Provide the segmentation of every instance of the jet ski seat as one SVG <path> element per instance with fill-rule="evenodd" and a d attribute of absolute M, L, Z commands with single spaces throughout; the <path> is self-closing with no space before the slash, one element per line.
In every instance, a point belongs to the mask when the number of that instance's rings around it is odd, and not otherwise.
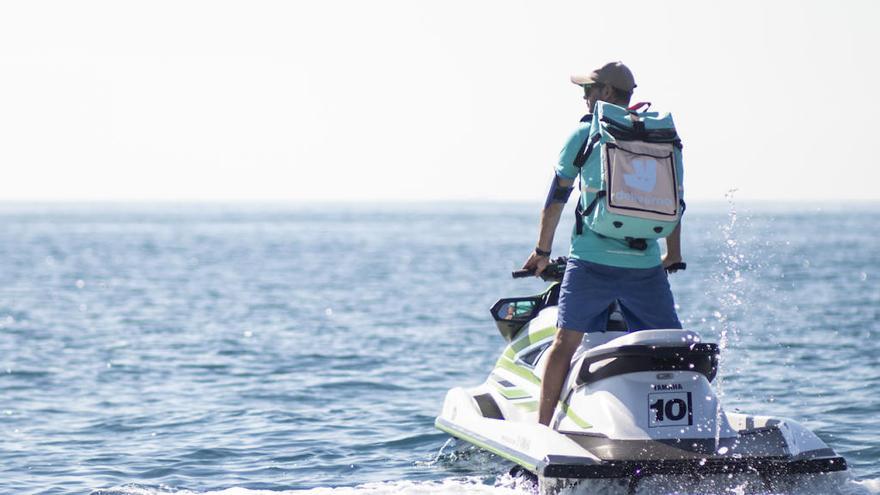
<path fill-rule="evenodd" d="M 696 333 L 689 330 L 673 329 L 661 329 L 659 330 L 642 330 L 624 334 L 602 344 L 591 348 L 590 352 L 600 352 L 609 348 L 633 345 L 642 345 L 671 347 L 685 345 L 702 342 L 700 336 Z"/>
<path fill-rule="evenodd" d="M 617 375 L 645 371 L 692 371 L 704 374 L 711 383 L 717 371 L 719 350 L 716 344 L 701 343 L 699 335 L 692 331 L 676 329 L 666 330 L 645 330 L 625 334 L 585 351 L 576 384 L 586 384 Z"/>

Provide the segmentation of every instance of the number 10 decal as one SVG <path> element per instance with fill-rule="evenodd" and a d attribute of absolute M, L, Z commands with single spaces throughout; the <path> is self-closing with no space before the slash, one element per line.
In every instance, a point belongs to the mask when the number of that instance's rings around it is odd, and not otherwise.
<path fill-rule="evenodd" d="M 649 427 L 676 426 L 689 426 L 693 424 L 693 420 L 692 399 L 691 392 L 677 392 L 673 393 L 656 393 L 648 395 L 649 412 Z"/>

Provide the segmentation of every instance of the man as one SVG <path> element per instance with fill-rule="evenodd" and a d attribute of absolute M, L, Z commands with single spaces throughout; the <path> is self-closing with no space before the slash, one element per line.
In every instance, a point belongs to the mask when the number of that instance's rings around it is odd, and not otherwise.
<path fill-rule="evenodd" d="M 647 246 L 634 246 L 626 241 L 602 236 L 585 227 L 580 234 L 573 232 L 569 259 L 561 287 L 556 337 L 549 350 L 541 391 L 539 422 L 547 426 L 551 422 L 572 357 L 581 343 L 585 332 L 605 331 L 609 305 L 618 299 L 630 331 L 658 328 L 681 328 L 674 306 L 674 301 L 664 269 L 682 261 L 680 249 L 680 223 L 667 238 L 667 253 L 662 260 L 657 240 L 647 240 Z M 541 214 L 539 239 L 536 248 L 522 268 L 534 270 L 539 276 L 549 263 L 554 234 L 567 198 L 579 173 L 586 177 L 601 173 L 588 163 L 581 172 L 574 162 L 590 132 L 592 116 L 588 114 L 568 140 L 561 153 L 550 192 Z M 624 107 L 628 106 L 636 84 L 630 70 L 620 62 L 611 62 L 585 76 L 572 76 L 570 81 L 582 87 L 589 111 L 593 111 L 598 100 Z M 595 193 L 586 193 L 585 206 L 594 199 Z"/>

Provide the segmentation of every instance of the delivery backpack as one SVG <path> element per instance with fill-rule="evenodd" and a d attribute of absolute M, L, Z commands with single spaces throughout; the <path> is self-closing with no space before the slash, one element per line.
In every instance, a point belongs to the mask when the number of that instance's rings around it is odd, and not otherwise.
<path fill-rule="evenodd" d="M 627 241 L 632 248 L 645 250 L 647 246 L 646 240 L 667 237 L 677 225 L 684 209 L 681 169 L 681 145 L 671 115 L 636 111 L 599 101 L 594 113 L 590 133 L 574 162 L 583 176 L 585 164 L 593 175 L 584 179 L 585 185 L 577 209 L 577 233 L 581 235 L 584 225 L 599 235 Z M 586 193 L 595 193 L 594 199 L 586 205 Z"/>

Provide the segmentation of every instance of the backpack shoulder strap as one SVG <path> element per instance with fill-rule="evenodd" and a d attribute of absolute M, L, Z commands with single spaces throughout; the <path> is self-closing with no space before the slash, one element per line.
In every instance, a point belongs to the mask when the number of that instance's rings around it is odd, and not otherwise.
<path fill-rule="evenodd" d="M 574 160 L 573 165 L 579 169 L 581 169 L 586 162 L 600 138 L 600 133 L 597 132 L 585 140 Z"/>
<path fill-rule="evenodd" d="M 573 164 L 578 170 L 579 176 L 577 179 L 579 191 L 583 194 L 582 181 L 580 175 L 584 165 L 601 137 L 601 132 L 591 133 L 584 141 L 575 157 Z M 583 220 L 584 210 L 582 206 L 582 199 L 579 196 L 575 210 L 576 222 L 576 234 L 580 236 L 583 232 Z M 596 202 L 600 197 L 598 194 L 587 210 L 591 211 L 595 206 Z M 592 119 L 592 115 L 587 114 L 580 122 L 585 122 L 588 116 Z M 587 189 L 587 192 L 598 192 Z"/>
<path fill-rule="evenodd" d="M 595 192 L 596 196 L 585 211 L 582 206 L 582 200 L 579 196 L 575 211 L 576 221 L 576 234 L 579 235 L 583 234 L 583 217 L 590 214 L 595 207 L 599 199 L 604 195 L 604 191 L 587 188 L 585 192 Z M 587 160 L 592 153 L 601 136 L 599 131 L 585 140 L 574 161 L 574 165 L 578 168 L 580 175 Z M 583 195 L 582 179 L 577 177 L 579 190 Z"/>

